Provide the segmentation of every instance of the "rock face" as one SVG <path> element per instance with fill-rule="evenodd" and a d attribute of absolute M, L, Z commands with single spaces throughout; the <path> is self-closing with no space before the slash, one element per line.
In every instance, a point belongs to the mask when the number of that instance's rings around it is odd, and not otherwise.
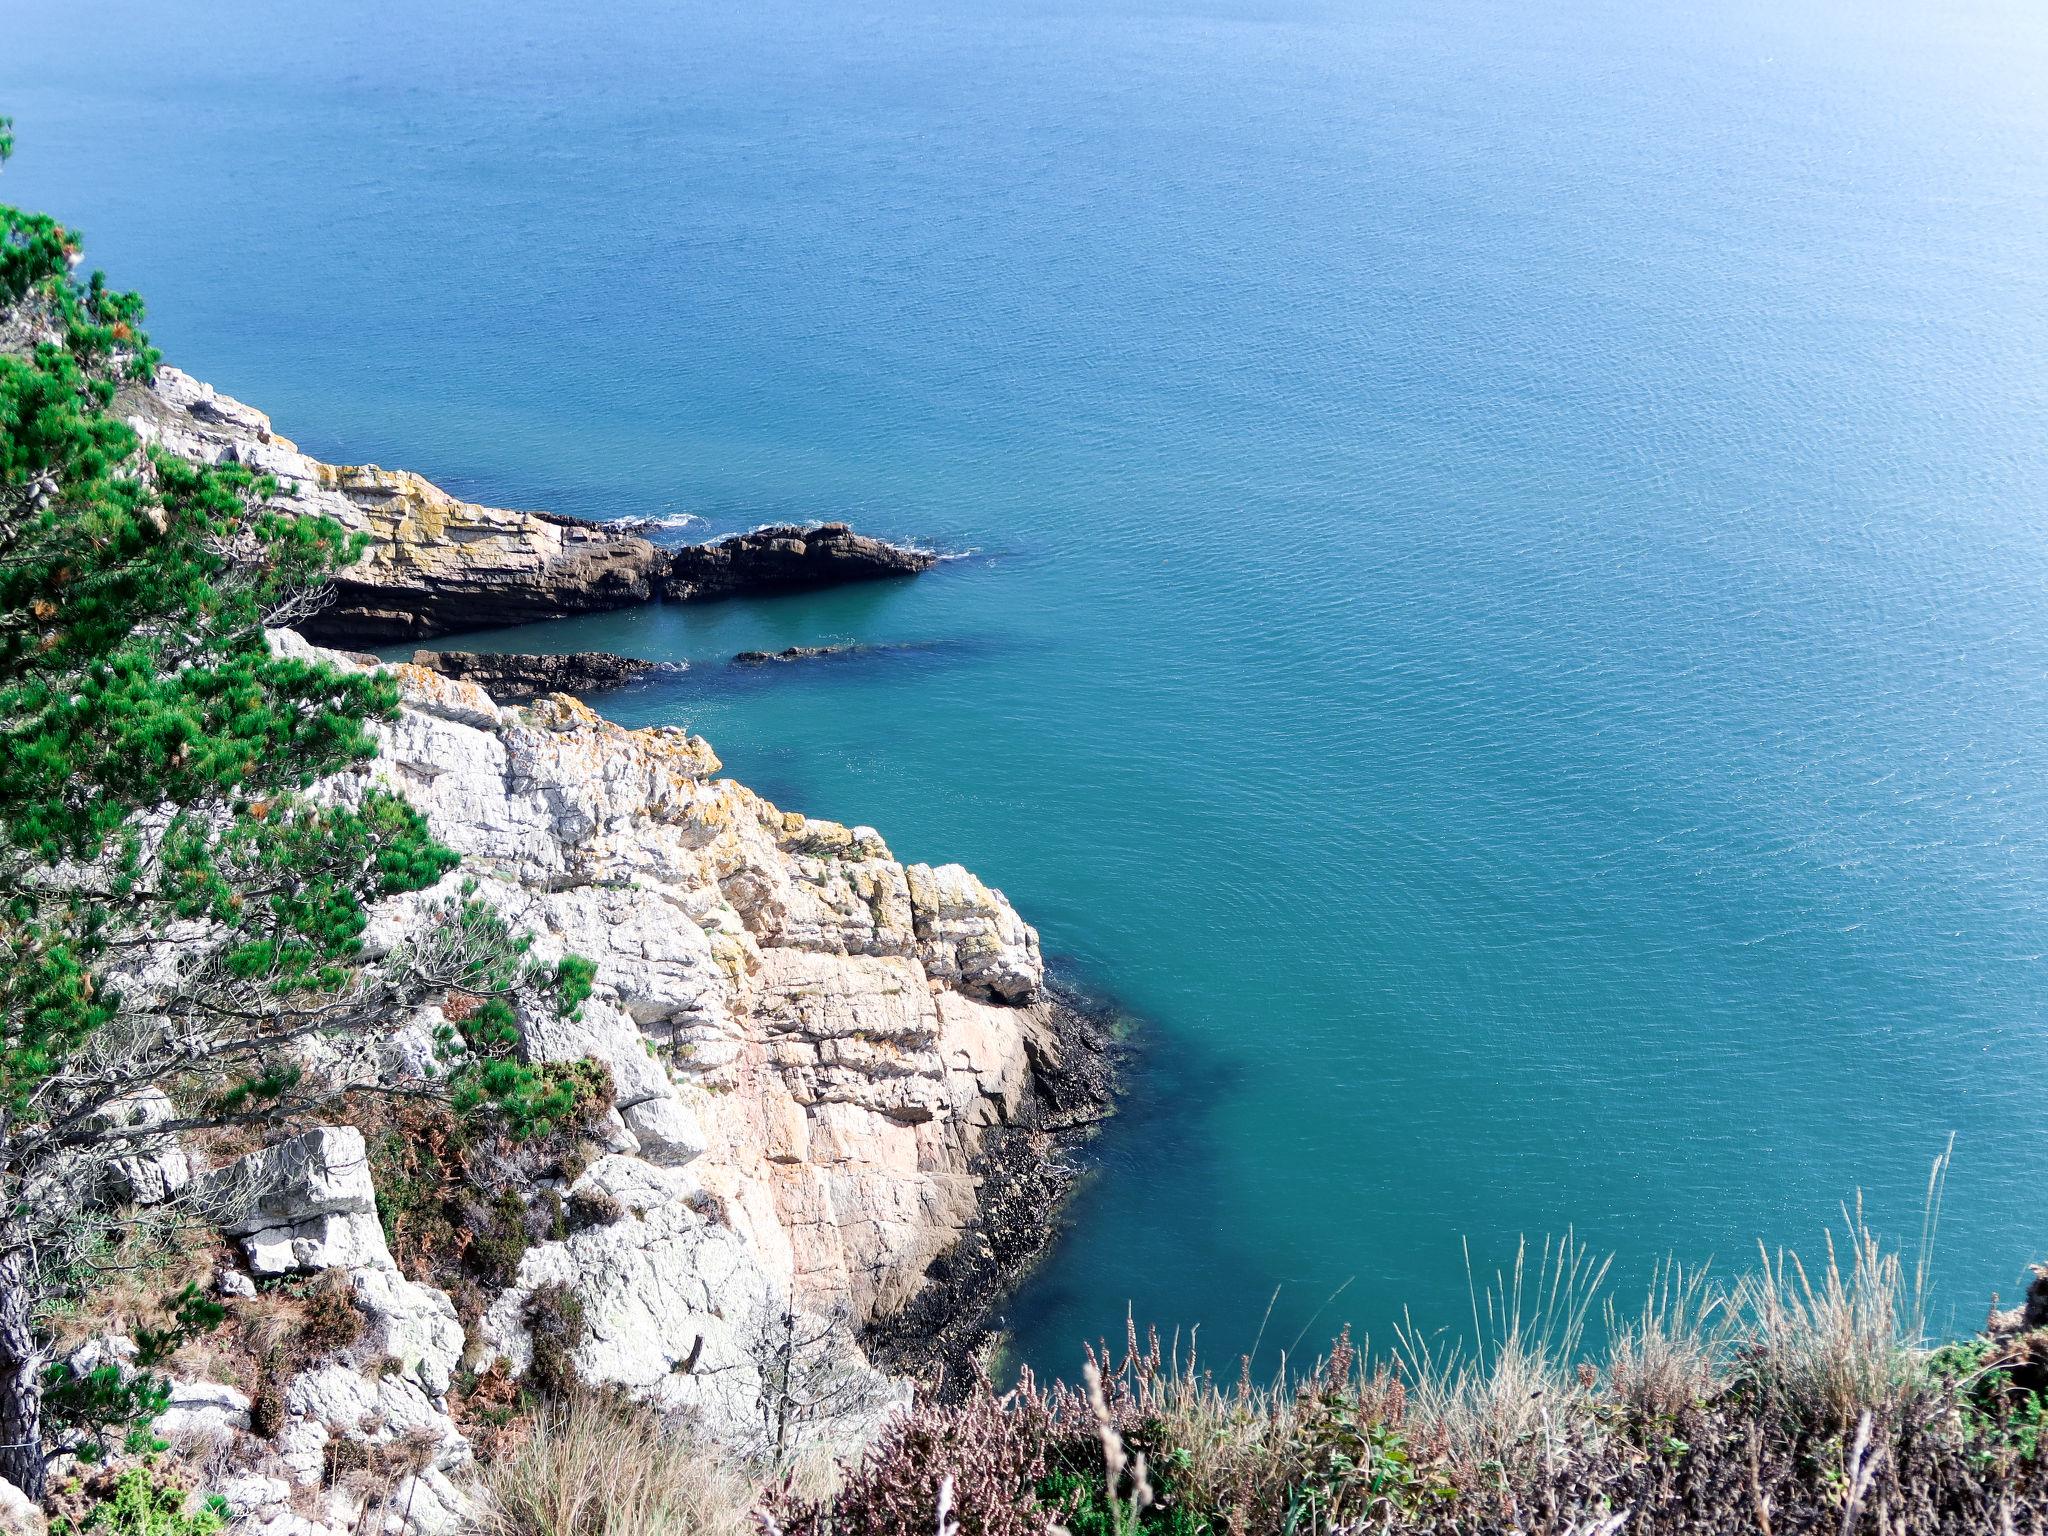
<path fill-rule="evenodd" d="M 613 689 L 656 669 L 656 663 L 606 652 L 584 652 L 556 654 L 490 653 L 420 650 L 412 655 L 413 664 L 446 676 L 475 682 L 496 702 L 525 702 L 547 693 L 584 693 Z"/>
<path fill-rule="evenodd" d="M 668 561 L 650 542 L 596 524 L 545 512 L 503 510 L 460 501 L 416 474 L 370 466 L 332 466 L 311 458 L 272 429 L 268 417 L 174 368 L 162 367 L 152 386 L 128 385 L 117 406 L 146 437 L 187 458 L 236 463 L 277 476 L 292 510 L 324 514 L 372 538 L 363 559 L 334 582 L 332 603 L 299 623 L 304 632 L 332 645 L 378 644 L 627 606 L 650 600 Z"/>
<path fill-rule="evenodd" d="M 929 569 L 938 559 L 934 553 L 857 534 L 843 521 L 807 528 L 796 525 L 776 525 L 675 551 L 661 592 L 672 600 L 699 600 L 817 588 L 859 581 L 913 575 Z"/>
<path fill-rule="evenodd" d="M 562 1284 L 581 1295 L 590 1333 L 574 1355 L 579 1373 L 689 1413 L 734 1444 L 761 1433 L 765 1373 L 782 1336 L 800 1338 L 832 1421 L 814 1432 L 856 1433 L 902 1395 L 861 1353 L 861 1331 L 901 1311 L 978 1215 L 978 1156 L 1034 1103 L 1035 1073 L 1053 1032 L 1036 936 L 1001 897 L 960 867 L 899 864 L 877 833 L 784 812 L 726 778 L 708 744 L 676 728 L 625 731 L 562 694 L 520 709 L 499 706 L 473 683 L 399 664 L 404 707 L 369 774 L 333 781 L 344 796 L 379 780 L 402 791 L 465 861 L 446 887 L 381 904 L 366 939 L 373 950 L 401 944 L 465 881 L 526 933 L 542 963 L 572 951 L 597 962 L 595 991 L 574 1017 L 527 1020 L 527 1052 L 536 1060 L 600 1059 L 617 1087 L 606 1154 L 560 1193 L 619 1215 L 531 1247 L 481 1323 L 484 1343 L 519 1369 L 527 1362 L 526 1303 L 538 1288 Z M 360 1197 L 340 1175 L 353 1149 L 328 1139 L 314 1156 L 273 1148 L 275 1167 L 238 1175 L 249 1188 L 290 1188 L 290 1197 L 255 1199 L 237 1223 L 253 1268 L 306 1264 L 349 1245 L 333 1225 L 359 1219 Z"/>

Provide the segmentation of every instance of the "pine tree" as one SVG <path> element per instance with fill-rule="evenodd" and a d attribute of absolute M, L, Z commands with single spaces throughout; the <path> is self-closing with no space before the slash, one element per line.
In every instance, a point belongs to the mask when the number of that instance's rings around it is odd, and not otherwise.
<path fill-rule="evenodd" d="M 141 300 L 75 274 L 77 235 L 48 217 L 0 205 L 0 1203 L 0 1473 L 35 1498 L 43 1494 L 45 1350 L 36 1319 L 67 1246 L 79 1240 L 108 1164 L 165 1133 L 303 1114 L 352 1084 L 305 1072 L 303 1045 L 316 1036 L 372 1039 L 451 986 L 489 1001 L 446 1047 L 466 1060 L 447 1079 L 462 1108 L 500 1111 L 518 1132 L 544 1128 L 567 1109 L 574 1078 L 520 1065 L 509 997 L 551 979 L 565 1008 L 589 990 L 581 962 L 541 978 L 509 935 L 470 899 L 425 951 L 371 965 L 362 952 L 369 902 L 436 883 L 456 864 L 409 804 L 348 774 L 375 754 L 372 724 L 397 710 L 389 679 L 278 653 L 265 634 L 360 547 L 335 521 L 294 513 L 276 483 L 234 465 L 194 465 L 144 444 L 112 407 L 121 384 L 150 380 L 158 358 L 141 329 Z M 168 1087 L 175 1107 L 170 1121 L 134 1128 L 118 1109 L 146 1090 Z M 0 158 L 13 146 L 0 118 Z"/>

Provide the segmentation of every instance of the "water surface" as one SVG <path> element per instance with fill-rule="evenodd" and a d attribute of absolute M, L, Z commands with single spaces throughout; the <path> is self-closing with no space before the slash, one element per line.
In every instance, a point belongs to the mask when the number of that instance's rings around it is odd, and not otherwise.
<path fill-rule="evenodd" d="M 1808 1246 L 1858 1185 L 1889 1230 L 1913 1231 L 1928 1159 L 1958 1137 L 1939 1276 L 1962 1323 L 2048 1245 L 2048 613 L 2048 92 L 2048 15 L 2038 5 L 1470 0 L 1168 4 L 442 4 L 401 8 L 10 4 L 0 49 L 0 97 L 22 140 L 0 190 L 76 220 L 115 279 L 144 289 L 166 351 L 328 458 L 416 467 L 467 496 L 596 516 L 696 513 L 705 532 L 820 515 L 977 554 L 912 583 L 690 610 L 655 608 L 482 641 L 690 659 L 691 673 L 614 698 L 621 719 L 689 723 L 749 782 L 803 810 L 876 826 L 905 858 L 963 860 L 1007 892 L 1066 960 L 1149 1022 L 1134 1109 L 1106 1137 L 1071 1238 L 1010 1309 L 1028 1359 L 1070 1368 L 1078 1338 L 1139 1318 L 1200 1326 L 1213 1356 L 1247 1346 L 1277 1285 L 1273 1342 L 1465 1314 L 1465 1240 L 1483 1267 L 1571 1224 L 1635 1285 L 1662 1252 L 1738 1264 L 1758 1236 Z M 733 651 L 840 639 L 926 649 L 735 675 Z"/>

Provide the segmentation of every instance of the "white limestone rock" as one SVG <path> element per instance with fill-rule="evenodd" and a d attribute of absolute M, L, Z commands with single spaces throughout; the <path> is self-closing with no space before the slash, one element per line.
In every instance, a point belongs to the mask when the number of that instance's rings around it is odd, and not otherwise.
<path fill-rule="evenodd" d="M 355 1299 L 368 1325 L 358 1352 L 393 1361 L 434 1400 L 443 1399 L 463 1350 L 465 1336 L 452 1301 L 443 1291 L 408 1280 L 392 1267 L 373 1266 L 355 1269 L 350 1277 Z"/>
<path fill-rule="evenodd" d="M 291 1485 L 282 1478 L 253 1472 L 227 1477 L 216 1482 L 211 1491 L 219 1495 L 226 1504 L 232 1517 L 239 1521 L 283 1510 L 288 1504 L 292 1491 Z"/>
<path fill-rule="evenodd" d="M 194 1202 L 226 1231 L 240 1239 L 251 1270 L 259 1278 L 334 1267 L 389 1266 L 390 1259 L 379 1223 L 365 1145 L 360 1131 L 348 1126 L 319 1127 L 279 1144 L 256 1151 L 194 1181 Z"/>
<path fill-rule="evenodd" d="M 473 1456 L 468 1442 L 451 1419 L 415 1381 L 401 1374 L 366 1376 L 345 1365 L 330 1363 L 299 1373 L 284 1390 L 287 1422 L 279 1438 L 284 1462 L 302 1487 L 317 1482 L 324 1467 L 324 1447 L 337 1433 L 374 1445 L 418 1435 L 433 1447 L 433 1464 L 447 1469 L 465 1465 Z"/>
<path fill-rule="evenodd" d="M 0 1479 L 0 1536 L 47 1536 L 48 1522 L 42 1508 L 11 1481 Z"/>
<path fill-rule="evenodd" d="M 958 864 L 936 866 L 913 865 L 906 871 L 920 954 L 930 975 L 972 997 L 1009 1004 L 1026 1004 L 1037 997 L 1044 977 L 1036 933 L 1018 917 L 1006 901 Z"/>
<path fill-rule="evenodd" d="M 169 1407 L 153 1421 L 153 1432 L 176 1446 L 189 1440 L 217 1437 L 249 1429 L 250 1398 L 243 1392 L 223 1383 L 174 1381 L 170 1385 Z"/>
<path fill-rule="evenodd" d="M 184 1189 L 192 1177 L 189 1159 L 173 1134 L 138 1137 L 125 1143 L 126 1151 L 108 1165 L 107 1180 L 112 1196 L 142 1205 L 162 1204 Z M 175 1118 L 175 1109 L 162 1089 L 151 1087 L 135 1092 L 110 1105 L 88 1123 L 96 1130 L 142 1130 Z"/>
<path fill-rule="evenodd" d="M 710 1436 L 731 1446 L 749 1446 L 761 1428 L 764 1379 L 786 1305 L 739 1235 L 721 1223 L 688 1173 L 610 1156 L 593 1165 L 576 1187 L 603 1190 L 628 1213 L 624 1219 L 527 1250 L 513 1286 L 496 1300 L 484 1318 L 484 1337 L 519 1372 L 532 1357 L 523 1314 L 535 1289 L 565 1285 L 580 1299 L 588 1336 L 573 1356 L 579 1376 L 588 1383 L 620 1386 L 668 1411 L 688 1414 Z M 846 1323 L 799 1312 L 795 1322 L 805 1369 L 832 1383 L 830 1412 L 803 1426 L 806 1435 L 835 1434 L 842 1440 L 871 1430 L 878 1416 L 904 1400 L 904 1392 L 867 1366 Z"/>

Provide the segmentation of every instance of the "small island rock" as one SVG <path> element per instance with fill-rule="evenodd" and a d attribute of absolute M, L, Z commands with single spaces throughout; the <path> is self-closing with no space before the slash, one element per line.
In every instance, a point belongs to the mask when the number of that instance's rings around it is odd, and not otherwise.
<path fill-rule="evenodd" d="M 834 522 L 807 528 L 791 524 L 775 525 L 675 551 L 661 593 L 670 600 L 689 601 L 816 588 L 845 583 L 919 574 L 938 562 L 936 553 L 854 533 L 848 523 Z"/>

